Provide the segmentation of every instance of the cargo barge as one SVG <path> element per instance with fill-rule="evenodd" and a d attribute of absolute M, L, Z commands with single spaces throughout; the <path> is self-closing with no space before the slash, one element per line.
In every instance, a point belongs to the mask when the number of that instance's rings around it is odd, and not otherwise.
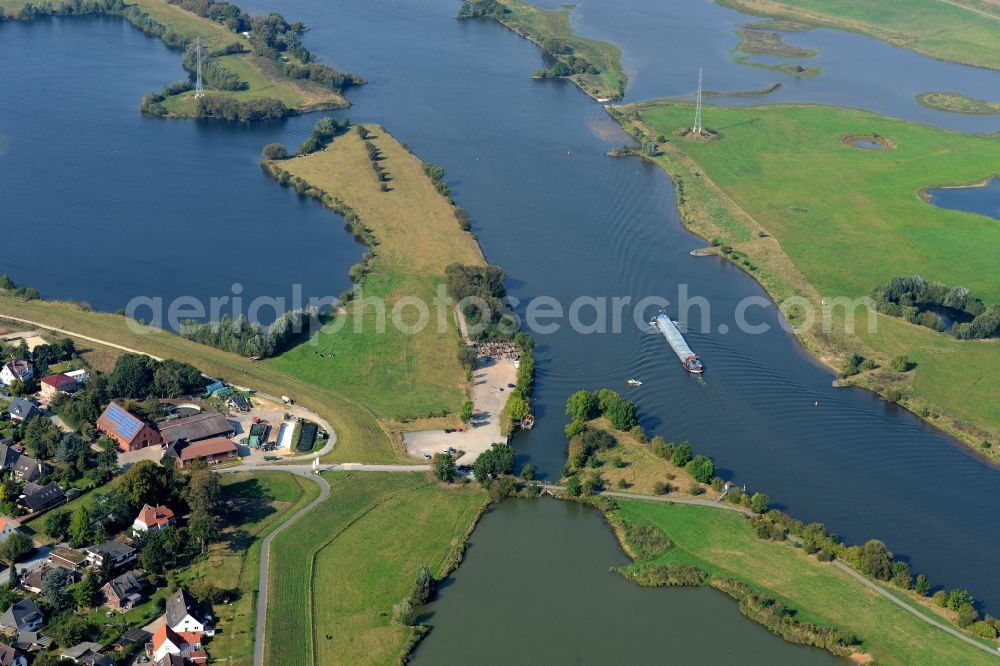
<path fill-rule="evenodd" d="M 676 324 L 665 312 L 661 312 L 649 322 L 661 332 L 681 362 L 683 367 L 691 374 L 700 374 L 704 372 L 704 367 L 698 356 L 691 350 Z"/>

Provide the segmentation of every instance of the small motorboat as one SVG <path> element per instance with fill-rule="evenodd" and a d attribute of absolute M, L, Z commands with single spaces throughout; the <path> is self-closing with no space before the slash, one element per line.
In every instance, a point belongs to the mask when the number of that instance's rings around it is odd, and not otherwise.
<path fill-rule="evenodd" d="M 640 386 L 644 383 L 642 381 L 632 378 L 633 379 L 628 379 L 626 383 L 631 386 Z"/>

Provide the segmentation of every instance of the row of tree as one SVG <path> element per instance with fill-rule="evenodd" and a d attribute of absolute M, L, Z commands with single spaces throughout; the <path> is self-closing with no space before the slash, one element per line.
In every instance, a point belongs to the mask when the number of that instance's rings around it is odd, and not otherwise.
<path fill-rule="evenodd" d="M 301 308 L 285 312 L 266 328 L 248 321 L 242 316 L 234 320 L 227 313 L 219 322 L 206 322 L 184 321 L 181 327 L 181 336 L 194 341 L 245 356 L 267 358 L 281 353 L 295 341 L 311 330 L 319 314 L 313 305 Z"/>

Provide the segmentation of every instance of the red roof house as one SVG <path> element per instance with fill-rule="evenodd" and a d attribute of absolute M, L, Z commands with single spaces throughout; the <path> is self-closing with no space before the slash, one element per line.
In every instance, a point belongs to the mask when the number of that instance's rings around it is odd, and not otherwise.
<path fill-rule="evenodd" d="M 153 506 L 145 504 L 134 521 L 133 524 L 133 530 L 143 532 L 152 532 L 161 530 L 174 523 L 174 514 L 172 510 L 165 506 L 161 505 Z"/>
<path fill-rule="evenodd" d="M 70 393 L 76 391 L 78 387 L 77 382 L 72 378 L 62 373 L 46 376 L 40 380 L 41 390 L 42 397 L 53 397 L 60 392 L 65 393 Z"/>
<path fill-rule="evenodd" d="M 126 452 L 152 446 L 161 446 L 163 442 L 162 438 L 156 426 L 134 416 L 115 402 L 111 402 L 99 418 L 96 425 L 99 430 L 117 442 L 121 451 Z"/>

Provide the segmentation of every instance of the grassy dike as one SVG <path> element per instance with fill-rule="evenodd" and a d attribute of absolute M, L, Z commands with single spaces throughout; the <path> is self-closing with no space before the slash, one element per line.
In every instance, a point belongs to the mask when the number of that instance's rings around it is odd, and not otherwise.
<path fill-rule="evenodd" d="M 460 562 L 467 538 L 487 505 L 486 493 L 476 485 L 441 486 L 422 474 L 370 473 L 354 474 L 341 472 L 326 475 L 332 486 L 331 496 L 306 519 L 297 522 L 275 538 L 272 547 L 265 664 L 272 666 L 284 664 L 397 664 L 421 633 L 420 628 L 405 625 L 393 620 L 393 607 L 412 593 L 418 567 L 427 566 L 436 580 L 441 580 Z"/>
<path fill-rule="evenodd" d="M 231 31 L 223 24 L 197 15 L 165 0 L 128 0 L 126 6 L 135 6 L 151 21 L 165 28 L 164 41 L 170 44 L 194 44 L 200 37 L 206 56 L 236 43 L 243 51 L 213 58 L 217 63 L 240 78 L 247 85 L 245 90 L 219 90 L 206 87 L 207 94 L 243 102 L 268 98 L 280 101 L 292 114 L 318 110 L 342 108 L 350 105 L 344 96 L 333 90 L 307 81 L 291 79 L 278 72 L 272 64 L 252 53 L 249 41 L 244 37 Z M 196 110 L 193 90 L 179 94 L 167 96 L 163 103 L 168 115 L 178 117 L 196 117 Z M 0 0 L 0 10 L 9 19 L 17 19 L 24 5 L 42 6 L 41 0 Z M 60 1 L 52 2 L 57 15 L 78 15 L 61 11 Z M 288 54 L 288 63 L 303 64 L 295 56 Z"/>
<path fill-rule="evenodd" d="M 671 174 L 677 184 L 679 208 L 686 225 L 698 234 L 732 248 L 727 256 L 756 278 L 779 304 L 791 296 L 807 298 L 818 314 L 824 310 L 823 299 L 863 297 L 894 275 L 917 273 L 948 284 L 967 286 L 987 304 L 1000 301 L 1000 285 L 992 278 L 1000 244 L 1000 225 L 988 218 L 929 206 L 918 195 L 928 186 L 979 181 L 992 173 L 1000 159 L 1000 144 L 995 137 L 961 134 L 860 111 L 816 106 L 707 107 L 705 124 L 720 134 L 715 140 L 695 140 L 675 134 L 690 124 L 694 109 L 685 103 L 651 102 L 610 109 L 629 132 L 648 141 L 664 137 L 653 160 Z M 814 325 L 799 335 L 805 345 L 819 357 L 838 368 L 845 356 L 856 351 L 881 363 L 883 367 L 851 377 L 849 382 L 880 392 L 963 439 L 981 452 L 1000 460 L 1000 387 L 991 379 L 1000 373 L 999 341 L 962 341 L 895 318 L 876 315 L 876 332 L 868 332 L 864 308 L 858 310 L 853 334 L 845 331 L 844 308 L 834 308 L 829 333 Z M 844 143 L 843 137 L 857 134 L 883 136 L 893 147 L 884 151 L 862 151 Z M 916 363 L 916 369 L 901 374 L 889 371 L 885 362 L 902 353 Z M 792 324 L 803 324 L 801 313 L 792 308 L 786 314 Z"/>
<path fill-rule="evenodd" d="M 948 666 L 954 664 L 995 664 L 997 659 L 923 622 L 832 564 L 821 562 L 788 543 L 758 539 L 745 515 L 712 507 L 651 502 L 619 498 L 607 514 L 626 550 L 635 551 L 629 544 L 626 526 L 657 529 L 669 539 L 670 547 L 637 559 L 635 563 L 622 569 L 622 574 L 631 579 L 647 580 L 645 574 L 660 566 L 693 566 L 708 574 L 708 583 L 725 590 L 725 578 L 739 581 L 791 608 L 797 621 L 849 632 L 862 641 L 858 652 L 870 654 L 880 664 L 916 664 Z M 922 605 L 907 595 L 905 601 L 926 616 L 949 623 L 930 606 Z"/>
<path fill-rule="evenodd" d="M 212 640 L 210 649 L 214 658 L 236 666 L 250 666 L 253 662 L 253 642 L 255 627 L 255 602 L 258 580 L 261 544 L 264 538 L 285 520 L 316 497 L 319 491 L 318 485 L 310 480 L 293 474 L 278 472 L 234 473 L 221 475 L 223 497 L 228 506 L 222 530 L 222 540 L 211 546 L 208 556 L 178 575 L 178 583 L 188 586 L 200 581 L 228 590 L 239 590 L 239 598 L 226 605 L 217 607 L 217 626 L 223 629 Z"/>
<path fill-rule="evenodd" d="M 367 137 L 363 139 L 357 127 L 334 139 L 326 149 L 304 156 L 264 163 L 266 170 L 283 182 L 305 181 L 297 187 L 341 211 L 345 205 L 356 214 L 374 244 L 367 262 L 351 270 L 358 283 L 357 295 L 328 326 L 339 330 L 318 333 L 306 343 L 265 362 L 270 368 L 302 378 L 320 388 L 351 396 L 383 418 L 401 422 L 458 412 L 465 395 L 466 377 L 455 353 L 460 339 L 450 304 L 438 309 L 432 305 L 448 264 L 485 265 L 485 260 L 473 235 L 460 228 L 455 208 L 436 188 L 421 162 L 380 126 L 366 125 Z M 413 324 L 420 319 L 416 307 L 404 305 L 415 298 L 428 306 L 428 324 L 413 334 L 401 332 L 392 320 L 392 312 L 399 312 L 401 321 Z M 383 192 L 365 144 L 367 140 L 378 150 L 377 165 L 389 175 Z M 365 304 L 371 298 L 385 304 L 385 331 L 379 332 L 376 307 Z"/>
<path fill-rule="evenodd" d="M 324 462 L 397 462 L 399 458 L 391 438 L 370 410 L 351 398 L 319 387 L 259 362 L 251 362 L 240 356 L 187 340 L 159 329 L 140 326 L 119 315 L 93 312 L 72 303 L 36 300 L 28 301 L 0 294 L 0 321 L 5 316 L 17 317 L 119 345 L 158 357 L 174 359 L 190 363 L 206 373 L 238 385 L 246 386 L 274 395 L 289 395 L 333 424 L 337 435 L 337 443 L 332 452 L 324 458 Z M 80 348 L 104 347 L 91 341 L 77 339 Z M 23 329 L 24 324 L 11 324 Z"/>
<path fill-rule="evenodd" d="M 1000 69 L 1000 6 L 988 0 L 907 0 L 903 2 L 889 2 L 879 0 L 715 0 L 720 4 L 747 13 L 814 25 L 858 32 L 935 58 L 991 69 Z"/>
<path fill-rule="evenodd" d="M 621 53 L 619 48 L 611 43 L 581 36 L 573 30 L 570 19 L 572 5 L 564 5 L 557 9 L 542 9 L 521 0 L 471 0 L 462 4 L 458 16 L 462 18 L 484 16 L 495 19 L 513 31 L 537 44 L 550 59 L 565 64 L 572 64 L 571 58 L 582 58 L 595 67 L 598 72 L 578 72 L 567 76 L 588 95 L 600 101 L 618 99 L 624 95 L 627 79 L 620 62 Z"/>

